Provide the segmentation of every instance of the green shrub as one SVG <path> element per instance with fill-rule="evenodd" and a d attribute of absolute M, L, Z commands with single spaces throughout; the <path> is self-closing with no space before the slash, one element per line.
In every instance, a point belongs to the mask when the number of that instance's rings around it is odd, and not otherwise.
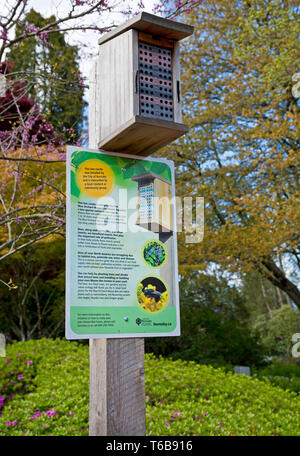
<path fill-rule="evenodd" d="M 285 305 L 277 309 L 272 310 L 272 317 L 266 314 L 261 314 L 257 316 L 253 323 L 253 327 L 260 335 L 264 349 L 269 359 L 271 358 L 273 363 L 280 363 L 283 361 L 287 361 L 291 364 L 296 361 L 291 354 L 292 342 L 291 338 L 293 334 L 300 332 L 300 314 L 299 309 L 293 308 L 289 305 Z"/>
<path fill-rule="evenodd" d="M 13 343 L 7 347 L 7 360 L 0 360 L 1 368 L 0 381 L 1 395 L 5 397 L 2 418 L 0 418 L 0 435 L 87 435 L 89 376 L 88 371 L 89 363 L 87 346 L 67 341 L 43 339 L 34 341 Z M 13 423 L 19 421 L 14 426 L 10 426 L 7 422 Z"/>
<path fill-rule="evenodd" d="M 64 332 L 65 284 L 65 243 L 63 239 L 58 239 L 50 242 L 39 242 L 19 251 L 16 255 L 10 256 L 0 263 L 0 279 L 8 283 L 11 278 L 18 289 L 11 290 L 2 284 L 0 288 L 1 305 L 0 310 L 0 332 L 6 335 L 6 341 L 37 339 L 63 336 Z"/>
<path fill-rule="evenodd" d="M 259 368 L 257 376 L 261 379 L 267 377 L 272 384 L 279 386 L 283 389 L 293 391 L 300 394 L 300 366 L 298 365 L 274 364 L 260 369 Z"/>
<path fill-rule="evenodd" d="M 147 434 L 160 436 L 171 435 L 300 435 L 300 399 L 296 394 L 271 385 L 268 379 L 262 380 L 225 372 L 224 370 L 185 361 L 159 358 L 147 354 L 145 359 L 146 377 L 146 400 Z M 0 379 L 2 416 L 0 418 L 0 435 L 88 435 L 88 418 L 89 370 L 88 347 L 74 342 L 41 339 L 34 341 L 13 343 L 7 347 L 7 357 L 0 360 Z"/>
<path fill-rule="evenodd" d="M 155 358 L 151 355 L 147 360 L 146 381 L 148 430 L 149 435 L 300 435 L 300 400 L 295 393 L 286 392 L 279 388 L 271 385 L 267 380 L 263 382 L 256 378 L 224 372 L 224 370 L 197 364 Z"/>
<path fill-rule="evenodd" d="M 294 365 L 296 364 L 291 365 L 287 364 L 272 364 L 259 370 L 259 374 L 265 376 L 278 376 L 292 378 L 296 378 L 300 379 L 300 365 Z"/>
<path fill-rule="evenodd" d="M 213 310 L 204 306 L 200 307 L 189 305 L 183 305 L 180 310 L 181 316 L 181 336 L 170 338 L 146 338 L 146 351 L 154 354 L 158 356 L 171 357 L 174 359 L 183 359 L 187 361 L 194 361 L 201 364 L 209 364 L 217 366 L 224 365 L 263 365 L 264 353 L 257 337 L 250 333 L 249 329 L 243 326 L 237 321 Z"/>

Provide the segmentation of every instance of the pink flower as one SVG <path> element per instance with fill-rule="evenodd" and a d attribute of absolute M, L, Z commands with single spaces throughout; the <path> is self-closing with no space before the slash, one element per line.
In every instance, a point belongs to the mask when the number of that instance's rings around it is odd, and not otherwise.
<path fill-rule="evenodd" d="M 23 378 L 23 374 L 19 374 L 17 378 L 19 379 L 17 380 L 22 380 Z"/>
<path fill-rule="evenodd" d="M 11 360 L 10 359 L 6 359 L 5 361 L 6 363 L 10 363 Z"/>
<path fill-rule="evenodd" d="M 18 420 L 16 420 L 12 422 L 11 423 L 8 419 L 6 422 L 8 426 L 14 427 L 15 426 L 18 424 Z"/>
<path fill-rule="evenodd" d="M 56 411 L 54 410 L 49 410 L 44 413 L 48 416 L 49 419 L 51 416 L 55 416 L 56 415 Z"/>
<path fill-rule="evenodd" d="M 7 41 L 7 28 L 4 26 L 2 26 L 3 28 L 2 32 L 1 37 L 4 41 Z"/>
<path fill-rule="evenodd" d="M 30 420 L 34 420 L 41 416 L 41 415 L 40 411 L 39 411 L 35 412 L 35 413 L 30 419 Z"/>
<path fill-rule="evenodd" d="M 163 423 L 167 426 L 169 426 L 169 422 L 167 422 Z"/>
<path fill-rule="evenodd" d="M 33 364 L 34 363 L 30 360 L 26 362 L 26 366 L 27 364 L 28 366 Z"/>
<path fill-rule="evenodd" d="M 74 416 L 74 412 L 71 411 L 69 414 L 69 416 Z"/>

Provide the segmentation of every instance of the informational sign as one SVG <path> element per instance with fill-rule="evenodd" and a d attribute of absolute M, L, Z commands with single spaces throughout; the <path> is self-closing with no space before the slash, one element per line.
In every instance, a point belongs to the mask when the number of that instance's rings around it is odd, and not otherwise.
<path fill-rule="evenodd" d="M 180 333 L 178 278 L 174 176 L 173 162 L 167 160 L 104 152 L 84 148 L 67 147 L 67 248 L 66 271 L 66 339 L 162 336 L 174 336 Z"/>

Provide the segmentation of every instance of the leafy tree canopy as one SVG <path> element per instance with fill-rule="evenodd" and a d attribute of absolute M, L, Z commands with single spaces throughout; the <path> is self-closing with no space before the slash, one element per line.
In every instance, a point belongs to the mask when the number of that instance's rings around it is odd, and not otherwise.
<path fill-rule="evenodd" d="M 293 74 L 300 69 L 299 16 L 299 4 L 291 0 L 242 0 L 230 2 L 223 0 L 206 0 L 192 13 L 184 19 L 195 26 L 195 34 L 183 44 L 182 59 L 182 77 L 184 97 L 185 121 L 189 123 L 190 133 L 166 151 L 168 157 L 174 159 L 177 165 L 177 183 L 181 193 L 186 196 L 202 196 L 205 200 L 205 234 L 203 243 L 186 244 L 181 237 L 181 270 L 205 268 L 212 263 L 228 271 L 248 272 L 254 269 L 288 294 L 292 301 L 300 308 L 300 290 L 286 273 L 287 264 L 299 273 L 300 269 L 299 138 L 299 110 L 291 92 Z M 283 268 L 278 260 L 283 257 Z"/>

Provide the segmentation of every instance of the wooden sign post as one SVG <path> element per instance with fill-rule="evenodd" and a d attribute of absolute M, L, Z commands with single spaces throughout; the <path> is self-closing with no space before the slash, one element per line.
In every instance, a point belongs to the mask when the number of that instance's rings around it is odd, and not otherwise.
<path fill-rule="evenodd" d="M 145 386 L 144 363 L 144 339 L 140 338 L 130 339 L 90 339 L 90 413 L 89 432 L 91 436 L 144 436 L 146 431 L 145 426 Z"/>
<path fill-rule="evenodd" d="M 92 70 L 90 80 L 89 147 L 128 154 L 147 155 L 169 143 L 187 131 L 187 125 L 181 125 L 179 57 L 179 40 L 193 34 L 193 27 L 178 23 L 146 13 L 142 13 L 99 40 L 99 58 Z M 123 338 L 107 339 L 90 339 L 90 423 L 89 432 L 91 436 L 142 436 L 146 434 L 145 408 L 144 338 Z"/>
<path fill-rule="evenodd" d="M 145 411 L 145 382 L 144 359 L 144 338 L 132 338 L 130 339 L 90 339 L 90 388 L 89 411 L 89 436 L 144 436 L 146 432 Z M 90 105 L 89 128 L 89 147 L 98 149 L 98 134 L 100 121 L 98 100 L 99 88 L 98 65 L 96 64 L 92 70 L 90 80 Z"/>

